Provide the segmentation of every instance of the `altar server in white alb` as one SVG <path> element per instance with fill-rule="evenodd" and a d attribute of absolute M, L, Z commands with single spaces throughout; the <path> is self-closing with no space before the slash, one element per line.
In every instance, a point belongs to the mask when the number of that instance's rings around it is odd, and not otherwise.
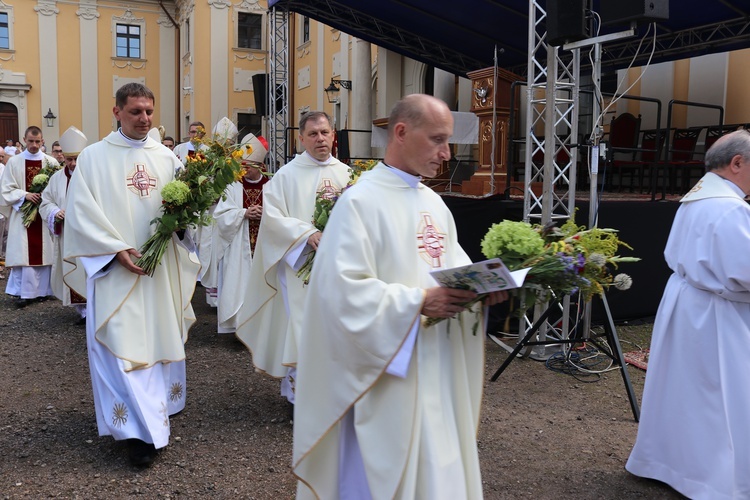
<path fill-rule="evenodd" d="M 39 211 L 49 230 L 54 242 L 54 255 L 52 264 L 51 281 L 52 290 L 57 298 L 61 300 L 64 306 L 72 306 L 77 310 L 81 317 L 85 318 L 86 305 L 85 292 L 85 274 L 82 268 L 75 271 L 77 267 L 63 261 L 63 248 L 66 206 L 67 196 L 70 180 L 76 168 L 78 155 L 87 145 L 87 138 L 80 130 L 72 126 L 61 136 L 59 142 L 64 162 L 64 167 L 53 175 L 42 194 L 42 200 Z"/>
<path fill-rule="evenodd" d="M 274 377 L 283 378 L 282 393 L 290 402 L 294 402 L 294 367 L 297 361 L 297 346 L 299 339 L 308 330 L 302 309 L 306 289 L 301 278 L 297 277 L 297 272 L 304 263 L 308 252 L 317 248 L 322 233 L 312 224 L 316 195 L 336 197 L 349 181 L 349 168 L 331 155 L 334 134 L 331 119 L 325 112 L 306 112 L 301 118 L 299 139 L 305 151 L 278 170 L 264 188 L 262 217 L 248 285 L 238 317 L 237 337 L 251 350 L 254 367 Z"/>
<path fill-rule="evenodd" d="M 49 233 L 39 214 L 28 228 L 24 225 L 21 207 L 26 200 L 39 205 L 41 201 L 41 193 L 32 193 L 27 190 L 34 178 L 46 164 L 59 165 L 56 159 L 41 152 L 40 148 L 43 140 L 41 129 L 32 125 L 25 131 L 24 138 L 27 149 L 9 158 L 0 181 L 0 211 L 8 220 L 8 234 L 6 254 L 6 267 L 10 268 L 6 290 L 7 294 L 18 297 L 16 307 L 25 307 L 31 300 L 53 295 L 50 284 L 51 266 L 53 258 L 53 244 Z"/>
<path fill-rule="evenodd" d="M 666 483 L 690 499 L 750 499 L 750 391 L 750 268 L 745 261 L 745 249 L 750 249 L 750 207 L 744 198 L 750 193 L 750 132 L 742 130 L 720 137 L 704 156 L 708 172 L 681 201 L 664 252 L 666 262 L 673 272 L 666 286 L 655 320 L 637 438 L 626 467 L 631 473 Z"/>
<path fill-rule="evenodd" d="M 218 326 L 218 333 L 235 333 L 237 324 L 237 315 L 242 305 L 249 279 L 253 253 L 257 239 L 262 213 L 262 201 L 263 187 L 270 178 L 262 173 L 265 166 L 263 162 L 267 153 L 267 143 L 263 137 L 257 137 L 253 134 L 248 134 L 241 140 L 241 147 L 243 152 L 242 163 L 246 173 L 240 181 L 232 184 L 227 190 L 227 198 L 219 201 L 214 212 L 218 237 L 214 244 L 219 246 L 218 253 L 221 257 L 219 263 L 218 304 L 217 310 Z"/>
<path fill-rule="evenodd" d="M 65 260 L 74 264 L 77 258 L 85 268 L 87 276 L 87 342 L 99 435 L 111 435 L 117 440 L 127 440 L 131 463 L 146 466 L 154 460 L 157 450 L 167 445 L 170 433 L 169 416 L 184 409 L 186 393 L 184 341 L 195 318 L 190 302 L 200 266 L 175 235 L 151 278 L 133 260 L 141 255 L 138 250 L 153 233 L 155 227 L 149 222 L 161 215 L 161 189 L 174 178 L 179 161 L 168 148 L 148 136 L 154 110 L 154 94 L 142 84 L 130 83 L 117 90 L 114 116 L 122 124 L 120 129 L 82 151 L 68 191 L 64 241 Z"/>
<path fill-rule="evenodd" d="M 453 130 L 453 118 L 446 104 L 433 97 L 413 93 L 396 104 L 389 118 L 386 159 L 344 192 L 334 208 L 319 247 L 310 281 L 304 313 L 305 329 L 300 342 L 294 426 L 293 472 L 299 477 L 297 498 L 416 499 L 481 499 L 482 487 L 476 441 L 484 376 L 484 333 L 473 334 L 474 322 L 483 323 L 482 312 L 465 311 L 461 305 L 477 296 L 470 291 L 438 287 L 429 272 L 471 263 L 458 243 L 453 217 L 440 197 L 420 182 L 422 177 L 435 177 L 442 163 L 450 158 L 449 140 Z M 424 317 L 451 318 L 430 327 L 421 326 Z M 486 299 L 489 305 L 506 299 L 506 292 L 495 292 Z"/>

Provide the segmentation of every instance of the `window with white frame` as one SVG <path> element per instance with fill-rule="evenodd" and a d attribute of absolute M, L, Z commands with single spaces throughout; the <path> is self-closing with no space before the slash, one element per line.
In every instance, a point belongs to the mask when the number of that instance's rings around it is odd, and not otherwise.
<path fill-rule="evenodd" d="M 262 49 L 263 31 L 263 16 L 260 14 L 255 14 L 247 12 L 237 12 L 237 48 L 255 49 L 259 50 Z"/>
<path fill-rule="evenodd" d="M 13 49 L 13 24 L 12 9 L 4 9 L 0 11 L 0 49 L 10 50 Z"/>
<path fill-rule="evenodd" d="M 310 18 L 307 16 L 303 16 L 301 26 L 301 45 L 310 41 Z"/>
<path fill-rule="evenodd" d="M 139 25 L 116 23 L 116 57 L 140 59 L 142 54 L 141 39 L 141 26 Z"/>

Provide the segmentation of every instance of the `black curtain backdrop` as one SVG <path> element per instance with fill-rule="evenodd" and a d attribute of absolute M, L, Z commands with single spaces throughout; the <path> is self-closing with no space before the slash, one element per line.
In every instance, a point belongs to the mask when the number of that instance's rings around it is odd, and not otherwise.
<path fill-rule="evenodd" d="M 621 322 L 655 316 L 664 288 L 671 273 L 663 258 L 663 252 L 675 213 L 680 203 L 673 202 L 604 201 L 599 206 L 599 226 L 618 229 L 621 239 L 633 247 L 632 251 L 624 249 L 622 255 L 641 257 L 641 262 L 622 264 L 617 272 L 628 273 L 633 279 L 633 287 L 626 291 L 611 290 L 606 294 L 614 320 Z M 448 196 L 442 197 L 453 214 L 457 226 L 459 241 L 464 249 L 474 261 L 484 260 L 479 243 L 491 225 L 505 219 L 521 220 L 523 216 L 523 201 L 507 201 L 500 195 L 479 199 Z M 576 222 L 581 226 L 588 222 L 589 202 L 576 202 L 577 212 Z M 597 323 L 603 320 L 601 301 L 595 300 L 592 320 Z M 501 311 L 496 311 L 493 316 L 504 315 Z"/>

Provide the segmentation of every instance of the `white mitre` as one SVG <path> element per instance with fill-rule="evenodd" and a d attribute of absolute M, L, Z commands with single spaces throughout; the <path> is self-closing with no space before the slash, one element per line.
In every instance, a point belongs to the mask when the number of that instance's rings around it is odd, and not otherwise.
<path fill-rule="evenodd" d="M 65 131 L 59 139 L 59 142 L 64 156 L 76 156 L 86 147 L 88 142 L 86 137 L 82 131 L 73 126 L 71 126 Z"/>
<path fill-rule="evenodd" d="M 214 140 L 224 142 L 234 142 L 239 133 L 237 128 L 232 121 L 225 117 L 224 117 L 214 126 L 213 133 Z"/>
<path fill-rule="evenodd" d="M 154 128 L 150 129 L 148 133 L 148 136 L 159 143 L 161 143 L 162 139 L 161 134 L 158 128 L 154 127 Z"/>
<path fill-rule="evenodd" d="M 243 160 L 259 163 L 263 163 L 268 152 L 268 144 L 265 138 L 261 136 L 257 138 L 254 134 L 250 133 L 243 138 L 241 142 L 241 146 L 243 153 Z M 252 148 L 248 151 L 246 147 L 248 145 Z"/>

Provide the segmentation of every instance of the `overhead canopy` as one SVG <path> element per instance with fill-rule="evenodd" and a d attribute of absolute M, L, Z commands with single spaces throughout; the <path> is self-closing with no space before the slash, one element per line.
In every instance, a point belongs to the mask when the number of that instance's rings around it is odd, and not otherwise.
<path fill-rule="evenodd" d="M 269 6 L 299 13 L 385 48 L 458 75 L 493 65 L 493 53 L 497 46 L 499 66 L 519 74 L 526 73 L 529 0 L 270 0 Z M 750 0 L 669 0 L 670 19 L 657 24 L 657 45 L 652 63 L 750 47 Z M 638 51 L 639 36 L 625 40 L 603 44 L 602 68 L 604 72 L 626 67 Z M 644 44 L 634 65 L 646 64 L 651 47 Z M 604 26 L 600 34 L 613 33 L 627 27 L 621 26 Z M 598 11 L 599 1 L 625 1 L 623 0 L 594 0 L 594 10 Z M 645 34 L 645 26 L 640 26 L 639 35 Z M 544 7 L 546 0 L 540 0 L 539 4 Z"/>

